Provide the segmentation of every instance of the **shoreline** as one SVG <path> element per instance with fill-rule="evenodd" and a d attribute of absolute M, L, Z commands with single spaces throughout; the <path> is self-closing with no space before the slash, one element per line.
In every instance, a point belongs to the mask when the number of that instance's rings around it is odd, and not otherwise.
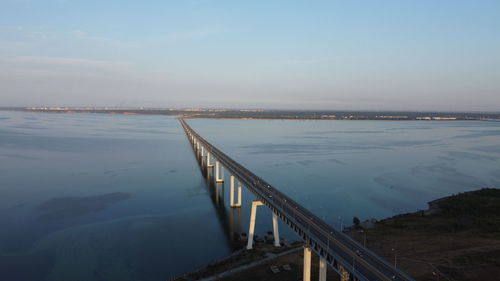
<path fill-rule="evenodd" d="M 500 214 L 491 213 L 500 201 L 500 189 L 480 189 L 446 196 L 429 201 L 427 209 L 414 212 L 395 215 L 375 222 L 373 227 L 361 227 L 349 226 L 345 234 L 362 244 L 366 243 L 367 248 L 383 257 L 390 263 L 394 263 L 404 271 L 417 280 L 472 280 L 471 276 L 498 276 L 500 269 L 496 264 L 500 257 Z M 172 280 L 180 281 L 197 280 L 255 280 L 254 274 L 262 280 L 300 278 L 302 258 L 300 249 L 303 241 L 293 242 L 295 250 L 281 249 L 292 253 L 269 257 L 268 254 L 277 249 L 266 245 L 258 247 L 254 250 L 248 251 L 241 249 L 220 260 L 201 267 Z M 476 223 L 486 218 L 490 224 L 499 226 L 488 231 L 477 229 Z M 282 268 L 286 264 L 291 264 L 291 270 L 274 273 L 269 269 L 273 267 Z M 492 201 L 490 205 L 470 215 L 467 208 L 477 209 L 489 200 Z M 246 256 L 246 263 L 241 262 L 240 256 Z M 209 275 L 199 279 L 195 276 Z M 254 254 L 259 250 L 262 254 Z M 329 274 L 337 274 L 331 270 Z M 455 229 L 457 224 L 462 225 Z M 232 263 L 233 258 L 236 262 Z"/>
<path fill-rule="evenodd" d="M 495 112 L 489 113 L 447 112 L 406 112 L 378 111 L 374 112 L 360 111 L 269 111 L 250 112 L 234 110 L 204 111 L 173 109 L 69 109 L 40 109 L 18 108 L 0 108 L 0 111 L 39 113 L 66 114 L 100 114 L 123 115 L 144 115 L 167 116 L 174 116 L 178 118 L 191 119 L 209 119 L 232 120 L 248 120 L 307 121 L 391 121 L 395 122 L 400 121 L 417 121 L 428 122 L 435 121 L 439 122 L 448 121 L 479 121 L 500 122 L 500 113 Z M 408 114 L 404 116 L 398 115 L 386 115 L 391 113 L 400 114 Z"/>

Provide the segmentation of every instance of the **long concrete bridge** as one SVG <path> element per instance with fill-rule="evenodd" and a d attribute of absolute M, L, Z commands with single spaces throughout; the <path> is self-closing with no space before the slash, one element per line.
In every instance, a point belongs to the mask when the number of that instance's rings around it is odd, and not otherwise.
<path fill-rule="evenodd" d="M 197 157 L 202 168 L 212 172 L 215 164 L 215 182 L 224 182 L 223 170 L 227 169 L 231 173 L 230 180 L 230 207 L 237 208 L 242 205 L 241 191 L 242 185 L 252 192 L 256 198 L 252 203 L 247 249 L 252 249 L 257 207 L 263 205 L 271 209 L 273 216 L 273 229 L 275 240 L 275 246 L 279 246 L 278 218 L 287 224 L 304 242 L 304 258 L 303 281 L 311 281 L 311 257 L 312 251 L 320 257 L 319 270 L 319 281 L 326 281 L 327 264 L 340 274 L 341 280 L 364 280 L 368 281 L 386 280 L 413 280 L 411 277 L 352 239 L 343 233 L 335 229 L 305 208 L 235 161 L 200 136 L 188 125 L 184 119 L 180 118 L 181 123 Z M 235 202 L 235 179 L 237 180 L 238 188 L 237 202 Z"/>

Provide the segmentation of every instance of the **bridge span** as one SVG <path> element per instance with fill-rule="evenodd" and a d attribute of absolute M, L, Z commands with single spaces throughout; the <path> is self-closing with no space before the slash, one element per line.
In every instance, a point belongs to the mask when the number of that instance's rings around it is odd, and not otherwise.
<path fill-rule="evenodd" d="M 304 240 L 304 260 L 303 281 L 310 281 L 311 269 L 311 251 L 320 256 L 319 281 L 326 281 L 326 265 L 328 265 L 341 275 L 341 280 L 353 280 L 372 281 L 413 280 L 412 278 L 388 262 L 345 234 L 335 229 L 295 201 L 238 163 L 211 144 L 193 130 L 182 117 L 178 119 L 183 127 L 196 155 L 200 160 L 200 165 L 210 171 L 214 166 L 211 158 L 215 160 L 216 176 L 216 181 L 221 182 L 225 179 L 219 175 L 226 168 L 231 174 L 230 206 L 236 208 L 241 206 L 241 183 L 255 195 L 256 199 L 252 203 L 247 249 L 252 249 L 257 206 L 264 205 L 271 209 L 273 216 L 273 227 L 275 239 L 275 246 L 279 246 L 279 237 L 277 219 L 278 217 Z M 238 203 L 234 203 L 234 178 L 238 180 Z"/>

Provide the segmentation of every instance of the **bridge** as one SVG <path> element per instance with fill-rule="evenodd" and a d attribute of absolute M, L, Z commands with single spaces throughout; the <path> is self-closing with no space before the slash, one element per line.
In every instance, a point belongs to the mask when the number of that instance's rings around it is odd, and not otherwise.
<path fill-rule="evenodd" d="M 273 229 L 275 240 L 275 246 L 279 246 L 278 218 L 288 225 L 304 242 L 304 258 L 303 281 L 311 281 L 311 253 L 313 252 L 320 257 L 319 270 L 319 281 L 326 281 L 326 270 L 328 265 L 340 274 L 341 280 L 345 281 L 349 280 L 374 281 L 413 280 L 412 278 L 368 249 L 345 234 L 335 229 L 295 201 L 238 163 L 211 144 L 193 130 L 182 117 L 178 119 L 182 125 L 202 168 L 212 172 L 214 167 L 212 160 L 215 161 L 215 182 L 224 182 L 224 168 L 231 172 L 230 181 L 230 207 L 237 208 L 241 206 L 241 191 L 242 185 L 254 194 L 256 199 L 252 203 L 247 249 L 252 249 L 257 207 L 263 205 L 268 207 L 273 212 Z M 238 183 L 238 202 L 234 203 L 235 189 L 235 178 Z"/>

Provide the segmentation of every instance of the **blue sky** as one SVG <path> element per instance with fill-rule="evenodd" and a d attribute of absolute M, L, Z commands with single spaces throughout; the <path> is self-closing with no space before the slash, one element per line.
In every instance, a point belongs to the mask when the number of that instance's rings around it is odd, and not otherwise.
<path fill-rule="evenodd" d="M 0 91 L 1 105 L 26 106 L 95 106 L 200 107 L 395 110 L 500 110 L 500 1 L 427 0 L 355 1 L 236 1 L 200 0 L 159 1 L 1 0 L 0 5 Z"/>

